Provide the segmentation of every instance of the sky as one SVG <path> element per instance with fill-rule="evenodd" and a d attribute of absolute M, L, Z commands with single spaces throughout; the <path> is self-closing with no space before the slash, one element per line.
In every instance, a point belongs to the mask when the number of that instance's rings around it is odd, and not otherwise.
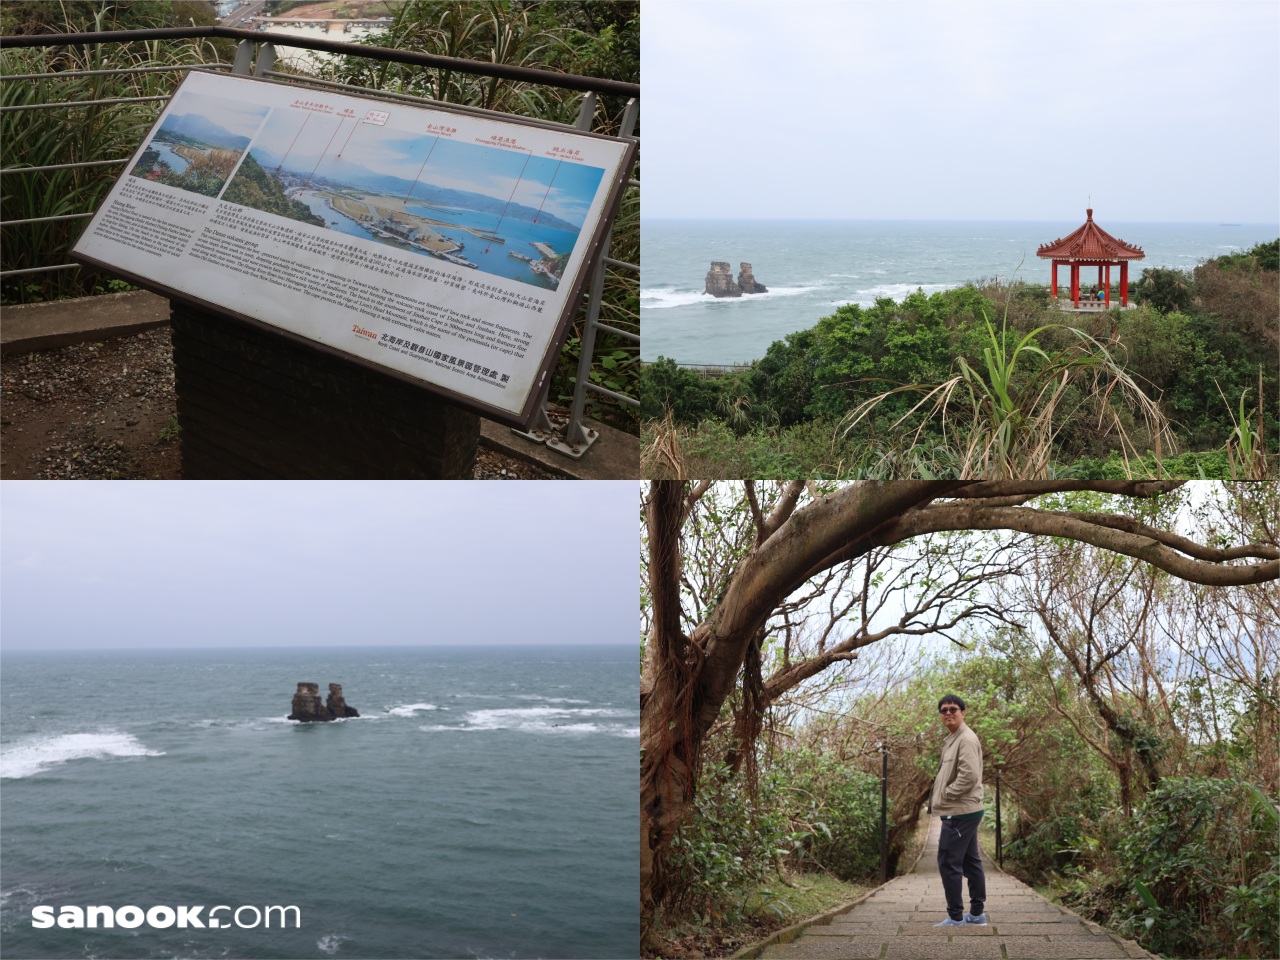
<path fill-rule="evenodd" d="M 175 100 L 169 112 L 171 116 L 182 116 L 194 114 L 209 118 L 228 131 L 238 136 L 254 137 L 270 107 L 257 104 L 247 103 L 183 91 Z"/>
<path fill-rule="evenodd" d="M 645 175 L 641 218 L 1078 220 L 1090 202 L 1102 221 L 1137 221 L 1276 223 L 1280 215 L 1280 2 L 1218 2 L 868 2 L 650 0 L 642 10 Z"/>
<path fill-rule="evenodd" d="M 5 481 L 0 490 L 0 650 L 394 644 L 634 644 L 636 619 L 635 484 L 629 481 L 581 483 L 307 482 L 65 483 Z"/>

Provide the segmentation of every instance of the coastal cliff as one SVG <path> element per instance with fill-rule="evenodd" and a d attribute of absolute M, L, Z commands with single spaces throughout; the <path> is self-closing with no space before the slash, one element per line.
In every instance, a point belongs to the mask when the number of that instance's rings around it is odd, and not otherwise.
<path fill-rule="evenodd" d="M 325 722 L 340 718 L 359 717 L 358 711 L 346 704 L 340 684 L 330 684 L 327 704 L 320 697 L 318 684 L 310 682 L 299 682 L 291 703 L 291 712 L 287 719 L 303 722 Z"/>

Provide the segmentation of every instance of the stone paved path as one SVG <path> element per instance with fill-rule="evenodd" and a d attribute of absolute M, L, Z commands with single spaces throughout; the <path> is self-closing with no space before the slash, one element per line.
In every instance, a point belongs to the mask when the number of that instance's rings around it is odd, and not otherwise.
<path fill-rule="evenodd" d="M 941 820 L 933 817 L 924 851 L 914 872 L 895 879 L 858 904 L 824 924 L 807 927 L 792 942 L 771 944 L 757 955 L 768 960 L 975 960 L 1098 960 L 1152 957 L 1138 946 L 1041 898 L 1032 888 L 999 871 L 983 853 L 987 882 L 987 926 L 935 927 L 946 916 L 945 899 L 935 860 Z"/>

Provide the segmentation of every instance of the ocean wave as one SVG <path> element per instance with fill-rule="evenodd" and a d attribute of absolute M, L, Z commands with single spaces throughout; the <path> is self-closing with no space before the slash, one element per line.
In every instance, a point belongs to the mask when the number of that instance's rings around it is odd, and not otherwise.
<path fill-rule="evenodd" d="M 464 716 L 462 725 L 423 725 L 418 728 L 425 732 L 442 732 L 446 731 L 469 732 L 507 730 L 529 733 L 550 734 L 606 734 L 618 736 L 638 736 L 638 729 L 616 722 L 608 722 L 610 718 L 626 719 L 634 716 L 634 711 L 612 708 L 575 708 L 531 707 L 471 711 Z"/>
<path fill-rule="evenodd" d="M 680 291 L 657 288 L 641 290 L 640 301 L 640 309 L 663 309 L 681 307 L 697 304 L 711 304 L 716 303 L 731 304 L 801 295 L 820 289 L 818 285 L 812 286 L 782 287 L 771 287 L 766 293 L 746 295 L 735 298 L 717 298 L 700 291 Z"/>
<path fill-rule="evenodd" d="M 150 750 L 130 734 L 112 730 L 93 733 L 71 734 L 49 737 L 39 737 L 18 742 L 4 748 L 0 755 L 0 778 L 25 778 L 42 772 L 54 766 L 76 759 L 108 759 L 117 757 L 162 756 L 164 752 Z"/>
<path fill-rule="evenodd" d="M 928 284 L 896 283 L 879 285 L 864 289 L 856 290 L 854 298 L 834 301 L 838 305 L 856 304 L 862 306 L 871 306 L 877 298 L 886 297 L 899 301 L 918 290 L 922 290 L 926 294 L 930 294 L 956 288 L 962 284 Z"/>
<path fill-rule="evenodd" d="M 411 717 L 415 712 L 424 711 L 432 711 L 441 709 L 439 706 L 428 703 L 413 703 L 415 704 L 403 705 L 387 709 L 388 714 L 403 717 Z"/>
<path fill-rule="evenodd" d="M 342 943 L 350 938 L 335 934 L 328 934 L 317 940 L 316 944 L 319 949 L 326 954 L 333 955 L 337 953 Z"/>

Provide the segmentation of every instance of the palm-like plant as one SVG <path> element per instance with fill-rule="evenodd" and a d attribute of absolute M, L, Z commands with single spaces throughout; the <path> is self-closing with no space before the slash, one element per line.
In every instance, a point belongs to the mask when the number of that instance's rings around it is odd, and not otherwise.
<path fill-rule="evenodd" d="M 1254 409 L 1246 411 L 1245 406 L 1248 394 L 1247 390 L 1242 393 L 1238 403 L 1238 412 L 1230 412 L 1233 429 L 1225 445 L 1229 469 L 1233 480 L 1263 481 L 1277 479 L 1276 457 L 1268 455 L 1264 437 L 1263 405 L 1260 401 Z M 1259 397 L 1263 392 L 1263 375 L 1260 367 L 1258 389 Z M 1257 424 L 1255 429 L 1252 423 L 1255 413 Z"/>
<path fill-rule="evenodd" d="M 39 167 L 126 159 L 132 154 L 159 112 L 161 99 L 105 104 L 93 101 L 169 96 L 182 76 L 181 71 L 159 72 L 153 68 L 197 64 L 218 59 L 211 44 L 195 41 L 149 42 L 72 48 L 18 48 L 0 53 L 0 70 L 5 76 L 48 74 L 30 79 L 0 81 L 0 101 L 6 109 L 0 116 L 0 140 L 5 168 Z M 92 212 L 117 178 L 122 166 L 104 165 L 4 175 L 0 189 L 0 217 L 5 223 L 1 245 L 4 270 L 32 268 L 61 262 L 86 223 L 82 218 L 36 223 L 13 223 L 19 221 Z M 5 280 L 5 301 L 50 299 L 93 292 L 93 280 L 82 271 L 61 270 Z M 91 76 L 65 76 L 70 72 L 124 68 L 140 72 Z M 39 104 L 63 104 L 55 108 L 17 109 Z M 92 29 L 103 26 L 100 14 Z"/>

